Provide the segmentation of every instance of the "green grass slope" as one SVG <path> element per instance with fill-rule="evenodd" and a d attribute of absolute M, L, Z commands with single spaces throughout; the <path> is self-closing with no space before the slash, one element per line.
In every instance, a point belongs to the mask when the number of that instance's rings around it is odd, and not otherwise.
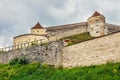
<path fill-rule="evenodd" d="M 68 46 L 71 45 L 75 44 L 89 40 L 94 39 L 94 38 L 90 36 L 89 32 L 85 32 L 87 33 L 77 34 L 73 35 L 62 38 L 59 40 L 65 40 L 63 41 L 68 40 L 70 40 L 70 42 L 68 42 Z"/>
<path fill-rule="evenodd" d="M 96 66 L 82 67 L 77 67 L 69 69 L 68 68 L 64 69 L 58 68 L 53 68 L 52 66 L 46 65 L 42 65 L 39 63 L 32 63 L 30 64 L 23 65 L 19 64 L 12 65 L 6 64 L 0 64 L 0 80 L 120 80 L 120 63 L 109 63 L 101 65 Z"/>

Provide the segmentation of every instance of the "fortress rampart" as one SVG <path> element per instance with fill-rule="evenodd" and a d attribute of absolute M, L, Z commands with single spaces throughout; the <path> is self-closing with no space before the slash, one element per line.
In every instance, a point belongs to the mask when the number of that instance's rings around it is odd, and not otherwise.
<path fill-rule="evenodd" d="M 16 58 L 16 57 L 20 58 L 18 57 L 26 56 L 29 61 L 32 62 L 41 62 L 47 64 L 49 64 L 57 66 L 62 65 L 64 67 L 70 67 L 81 66 L 85 66 L 94 65 L 103 64 L 109 61 L 116 62 L 120 62 L 120 44 L 120 32 L 118 32 L 105 36 L 101 37 L 91 40 L 80 43 L 70 46 L 64 47 L 62 41 L 57 41 L 51 42 L 46 45 L 39 45 L 26 48 L 15 50 L 10 51 L 6 52 L 0 52 L 0 63 L 7 63 L 12 59 Z"/>
<path fill-rule="evenodd" d="M 87 41 L 81 43 L 66 47 L 63 49 L 62 60 L 62 65 L 65 67 L 70 67 L 81 66 L 85 66 L 94 65 L 103 64 L 109 61 L 112 62 L 120 62 L 120 43 L 119 45 L 120 41 L 120 32 L 116 33 L 102 37 Z"/>

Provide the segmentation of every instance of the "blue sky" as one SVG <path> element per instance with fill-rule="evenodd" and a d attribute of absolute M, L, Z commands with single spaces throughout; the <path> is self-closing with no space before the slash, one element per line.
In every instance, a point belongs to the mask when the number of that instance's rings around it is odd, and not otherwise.
<path fill-rule="evenodd" d="M 82 22 L 86 21 L 88 17 L 92 15 L 94 11 L 97 11 L 101 13 L 106 17 L 106 21 L 109 23 L 120 25 L 120 9 L 119 4 L 120 6 L 120 0 L 0 0 L 0 48 L 12 45 L 12 38 L 15 36 L 22 34 L 28 33 L 30 32 L 30 28 L 34 26 L 37 22 L 40 22 L 41 25 L 45 27 L 58 25 L 67 24 L 71 23 Z"/>

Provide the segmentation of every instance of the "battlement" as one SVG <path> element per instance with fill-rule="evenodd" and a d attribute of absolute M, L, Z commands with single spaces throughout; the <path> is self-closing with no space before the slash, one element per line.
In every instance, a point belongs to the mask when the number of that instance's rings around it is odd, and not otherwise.
<path fill-rule="evenodd" d="M 48 32 L 51 31 L 57 31 L 66 30 L 70 30 L 80 27 L 87 27 L 87 25 L 88 27 L 87 22 L 79 22 L 81 23 L 76 23 L 63 25 L 57 26 L 48 27 L 46 28 Z"/>

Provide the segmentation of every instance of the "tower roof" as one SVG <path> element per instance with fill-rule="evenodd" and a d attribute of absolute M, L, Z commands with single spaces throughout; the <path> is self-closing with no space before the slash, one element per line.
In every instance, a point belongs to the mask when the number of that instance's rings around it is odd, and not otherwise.
<path fill-rule="evenodd" d="M 30 28 L 33 29 L 42 29 L 43 28 L 38 22 L 34 27 Z"/>
<path fill-rule="evenodd" d="M 91 17 L 93 17 L 101 15 L 99 12 L 95 11 Z"/>

